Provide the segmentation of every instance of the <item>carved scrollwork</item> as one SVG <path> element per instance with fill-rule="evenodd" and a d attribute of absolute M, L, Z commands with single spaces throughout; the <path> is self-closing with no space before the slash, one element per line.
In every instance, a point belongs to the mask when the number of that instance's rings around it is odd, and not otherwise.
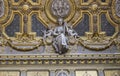
<path fill-rule="evenodd" d="M 30 51 L 36 49 L 41 46 L 43 42 L 42 39 L 33 39 L 29 37 L 31 36 L 23 36 L 19 39 L 15 38 L 15 39 L 10 40 L 7 42 L 9 46 L 13 48 L 14 49 L 18 50 L 19 51 Z"/>
<path fill-rule="evenodd" d="M 82 37 L 79 41 L 81 45 L 89 49 L 98 51 L 107 49 L 108 48 L 113 45 L 114 41 L 115 40 L 105 37 L 104 38 L 104 33 L 99 34 L 95 33 L 97 34 L 90 34 L 90 32 L 87 38 L 88 39 L 82 39 Z"/>

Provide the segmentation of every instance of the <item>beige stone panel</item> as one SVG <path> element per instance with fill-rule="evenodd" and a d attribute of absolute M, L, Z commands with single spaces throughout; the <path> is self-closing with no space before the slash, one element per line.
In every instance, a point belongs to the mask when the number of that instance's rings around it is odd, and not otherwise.
<path fill-rule="evenodd" d="M 14 71 L 0 71 L 0 76 L 20 76 L 20 72 Z"/>
<path fill-rule="evenodd" d="M 105 72 L 105 76 L 120 76 L 120 70 L 106 70 Z"/>
<path fill-rule="evenodd" d="M 29 71 L 28 73 L 27 71 L 27 76 L 49 76 L 49 72 L 47 71 Z"/>
<path fill-rule="evenodd" d="M 97 71 L 76 71 L 75 74 L 76 72 L 76 76 L 98 76 L 97 73 Z"/>

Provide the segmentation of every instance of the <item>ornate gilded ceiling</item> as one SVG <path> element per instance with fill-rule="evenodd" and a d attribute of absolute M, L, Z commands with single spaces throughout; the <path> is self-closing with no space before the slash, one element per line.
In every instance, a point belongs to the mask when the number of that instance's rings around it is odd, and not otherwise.
<path fill-rule="evenodd" d="M 61 10 L 66 12 L 64 12 L 64 13 L 56 11 L 57 9 L 57 5 L 59 5 L 60 1 L 56 2 L 54 2 L 58 0 L 34 0 L 36 1 L 30 0 L 18 0 L 20 1 L 12 0 L 0 0 L 0 18 L 1 38 L 1 47 L 3 47 L 7 46 L 18 51 L 34 51 L 34 50 L 39 48 L 39 47 L 43 46 L 47 49 L 43 51 L 45 51 L 48 49 L 52 50 L 50 51 L 55 51 L 52 47 L 52 38 L 47 38 L 45 44 L 43 40 L 43 35 L 42 31 L 47 29 L 51 29 L 57 27 L 58 23 L 57 22 L 57 16 L 55 15 L 59 15 L 64 18 L 65 21 L 68 25 L 73 27 L 78 34 L 82 33 L 82 29 L 83 31 L 86 26 L 88 30 L 83 32 L 82 36 L 79 36 L 79 38 L 75 39 L 72 37 L 68 37 L 69 39 L 69 48 L 73 46 L 82 46 L 82 47 L 90 50 L 101 51 L 109 48 L 114 45 L 115 45 L 118 50 L 120 50 L 119 27 L 120 29 L 120 10 L 119 5 L 120 7 L 120 1 L 118 0 L 112 1 L 114 0 L 106 0 L 105 2 L 100 0 L 88 0 L 90 1 L 82 0 L 62 0 L 65 6 L 66 7 Z M 105 31 L 104 28 L 108 26 L 107 25 L 109 26 L 108 29 L 112 29 L 115 31 Z M 83 27 L 80 27 L 83 19 L 88 21 L 82 23 Z M 102 21 L 105 17 L 106 19 L 107 24 Z M 78 48 L 74 48 L 74 49 L 79 50 Z M 113 33 L 109 35 L 109 32 Z M 75 27 L 79 26 L 79 28 Z M 73 49 L 69 49 L 70 51 Z M 104 17 L 101 16 L 105 15 L 104 16 Z"/>
<path fill-rule="evenodd" d="M 119 76 L 120 68 L 120 0 L 0 0 L 0 76 L 6 76 L 10 75 L 11 76 L 89 76 Z M 53 32 L 57 33 L 57 37 L 54 33 Z"/>

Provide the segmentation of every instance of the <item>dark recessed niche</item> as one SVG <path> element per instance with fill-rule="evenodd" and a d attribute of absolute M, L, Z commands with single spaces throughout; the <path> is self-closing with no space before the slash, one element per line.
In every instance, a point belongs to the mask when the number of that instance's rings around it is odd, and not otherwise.
<path fill-rule="evenodd" d="M 74 26 L 74 30 L 78 33 L 79 36 L 85 36 L 85 32 L 88 32 L 89 30 L 89 16 L 86 14 L 85 13 L 82 20 L 75 28 Z"/>
<path fill-rule="evenodd" d="M 83 2 L 88 2 L 88 0 L 83 0 Z"/>
<path fill-rule="evenodd" d="M 37 0 L 32 0 L 33 2 L 37 2 Z"/>
<path fill-rule="evenodd" d="M 106 32 L 107 37 L 108 36 L 112 36 L 115 32 L 115 27 L 109 23 L 107 19 L 105 14 L 102 14 L 101 17 L 101 31 Z"/>
<path fill-rule="evenodd" d="M 18 2 L 20 0 L 15 0 L 13 1 Z"/>
<path fill-rule="evenodd" d="M 15 14 L 14 18 L 11 24 L 6 27 L 5 30 L 6 34 L 10 37 L 14 37 L 15 36 L 15 32 L 19 32 L 20 26 L 20 16 L 17 14 Z"/>
<path fill-rule="evenodd" d="M 42 30 L 43 31 L 47 29 L 39 20 L 38 20 L 36 15 L 34 14 L 32 17 L 32 32 L 36 32 L 37 36 L 43 36 Z"/>
<path fill-rule="evenodd" d="M 101 0 L 102 2 L 106 2 L 106 0 Z"/>

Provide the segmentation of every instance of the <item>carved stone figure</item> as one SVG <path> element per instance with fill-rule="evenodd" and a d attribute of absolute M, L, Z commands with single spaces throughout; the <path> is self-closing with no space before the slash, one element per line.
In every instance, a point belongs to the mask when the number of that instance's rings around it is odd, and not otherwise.
<path fill-rule="evenodd" d="M 52 44 L 53 39 L 52 41 L 53 36 L 52 38 L 53 30 L 51 29 L 49 30 L 45 31 L 47 30 L 43 31 L 42 31 L 44 35 L 43 38 L 43 42 L 46 44 Z M 50 48 L 49 47 L 49 49 L 50 49 Z"/>
<path fill-rule="evenodd" d="M 58 27 L 55 28 L 53 34 L 54 38 L 53 45 L 56 50 L 57 53 L 62 54 L 66 52 L 67 52 L 68 48 L 68 39 L 66 35 L 67 35 L 68 29 L 68 28 L 62 18 L 59 18 L 58 21 L 59 24 Z"/>
<path fill-rule="evenodd" d="M 4 14 L 4 1 L 2 0 L 0 0 L 0 16 L 1 18 Z"/>
<path fill-rule="evenodd" d="M 61 54 L 63 54 L 67 52 L 69 47 L 69 39 L 67 39 L 71 36 L 75 38 L 79 35 L 71 28 L 73 27 L 69 27 L 67 23 L 65 22 L 64 22 L 63 18 L 58 18 L 58 26 L 52 30 L 45 31 L 44 34 L 44 39 L 46 39 L 48 37 L 52 36 L 53 38 L 53 47 L 55 48 L 55 52 Z"/>
<path fill-rule="evenodd" d="M 120 0 L 116 0 L 116 12 L 117 16 L 119 16 L 120 18 Z"/>
<path fill-rule="evenodd" d="M 75 38 L 79 36 L 78 35 L 76 31 L 71 27 L 73 26 L 69 26 L 68 29 L 68 35 L 70 36 L 74 36 Z"/>
<path fill-rule="evenodd" d="M 53 0 L 51 9 L 53 14 L 54 15 L 58 17 L 65 17 L 67 14 L 68 16 L 68 14 L 70 10 L 70 6 L 68 1 L 66 0 Z"/>

